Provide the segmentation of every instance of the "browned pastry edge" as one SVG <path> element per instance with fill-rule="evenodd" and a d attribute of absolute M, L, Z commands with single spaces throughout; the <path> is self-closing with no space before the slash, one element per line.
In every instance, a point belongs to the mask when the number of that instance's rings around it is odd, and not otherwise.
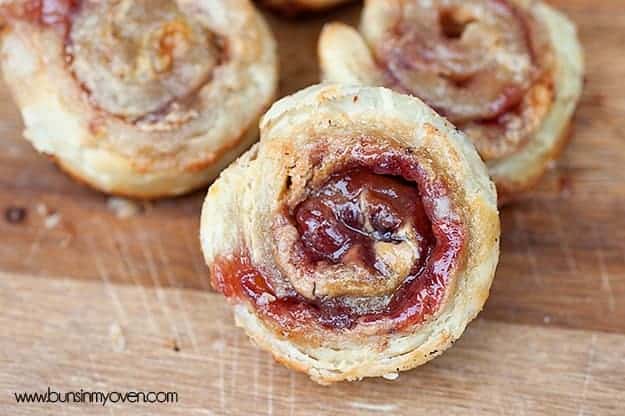
<path fill-rule="evenodd" d="M 497 182 L 498 202 L 499 208 L 511 204 L 522 199 L 524 192 L 532 189 L 540 182 L 545 173 L 549 168 L 549 163 L 558 159 L 563 153 L 567 146 L 571 141 L 575 130 L 573 121 L 575 117 L 573 116 L 554 145 L 547 157 L 548 161 L 543 166 L 542 170 L 539 174 L 528 179 L 521 183 L 511 184 L 502 179 Z"/>
<path fill-rule="evenodd" d="M 338 84 L 324 84 L 310 87 L 275 103 L 261 120 L 261 141 L 225 170 L 209 189 L 203 206 L 200 231 L 203 253 L 214 282 L 220 282 L 219 273 L 234 284 L 217 286 L 228 298 L 233 308 L 237 325 L 243 328 L 256 344 L 273 354 L 276 360 L 293 369 L 307 373 L 313 380 L 321 384 L 379 376 L 395 377 L 399 371 L 411 369 L 432 359 L 451 346 L 481 309 L 488 296 L 499 254 L 499 223 L 494 185 L 488 178 L 485 167 L 467 138 L 418 99 L 383 88 L 345 86 Z M 284 241 L 271 236 L 285 187 L 296 189 L 307 184 L 316 155 L 316 144 L 332 136 L 333 147 L 327 154 L 341 158 L 340 149 L 352 150 L 367 137 L 383 143 L 391 139 L 409 152 L 427 172 L 427 178 L 441 179 L 453 196 L 452 204 L 436 203 L 437 216 L 460 215 L 462 225 L 467 227 L 466 258 L 449 274 L 450 286 L 438 311 L 423 322 L 395 331 L 387 331 L 389 322 L 384 320 L 379 327 L 356 324 L 348 329 L 336 329 L 307 325 L 310 321 L 295 322 L 284 332 L 262 311 L 264 306 L 283 299 L 274 287 L 263 285 L 262 280 L 274 278 L 270 271 L 279 269 L 276 251 Z M 315 178 L 320 180 L 333 171 L 322 169 Z M 245 293 L 233 286 L 237 281 L 245 284 Z M 297 330 L 310 329 L 310 337 Z M 277 305 L 274 316 L 279 316 L 281 306 Z M 249 299 L 250 290 L 260 295 Z M 328 170 L 335 159 L 328 157 Z M 307 319 L 296 313 L 295 319 Z"/>
<path fill-rule="evenodd" d="M 241 134 L 238 140 L 221 148 L 218 154 L 206 159 L 203 163 L 196 161 L 182 170 L 183 172 L 196 173 L 208 168 L 214 164 L 214 174 L 209 175 L 210 179 L 203 180 L 183 192 L 188 193 L 204 188 L 218 176 L 221 170 L 229 164 L 254 143 L 258 138 L 258 128 L 251 128 Z M 149 201 L 174 196 L 180 196 L 181 194 L 173 194 L 168 192 L 154 193 L 147 195 L 143 195 L 139 194 L 135 191 L 125 191 L 120 188 L 105 189 L 91 182 L 70 166 L 54 155 L 48 155 L 58 168 L 67 174 L 74 180 L 84 186 L 96 191 L 116 196 Z M 268 109 L 269 104 L 259 113 L 259 117 Z M 254 127 L 259 122 L 254 122 Z M 213 164 L 218 159 L 219 163 Z M 198 163 L 202 165 L 198 167 Z"/>

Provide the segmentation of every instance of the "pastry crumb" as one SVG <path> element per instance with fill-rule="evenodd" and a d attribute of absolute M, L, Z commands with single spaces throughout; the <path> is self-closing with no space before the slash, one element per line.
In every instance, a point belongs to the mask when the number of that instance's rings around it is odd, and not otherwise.
<path fill-rule="evenodd" d="M 109 334 L 111 338 L 113 350 L 116 352 L 121 352 L 125 350 L 126 346 L 126 341 L 121 329 L 120 325 L 116 322 L 115 322 L 110 325 L 109 330 Z"/>
<path fill-rule="evenodd" d="M 135 216 L 142 210 L 138 203 L 124 198 L 116 197 L 110 197 L 107 201 L 107 206 L 118 218 L 122 219 L 126 219 Z"/>
<path fill-rule="evenodd" d="M 61 215 L 58 213 L 53 213 L 51 214 L 46 216 L 44 220 L 44 225 L 46 229 L 52 229 L 56 227 L 60 223 L 61 219 Z"/>
<path fill-rule="evenodd" d="M 385 374 L 382 377 L 387 380 L 395 380 L 399 378 L 399 373 L 397 372 L 393 372 Z"/>
<path fill-rule="evenodd" d="M 180 352 L 181 350 L 178 340 L 175 338 L 171 338 L 173 339 L 168 339 L 165 343 L 166 347 L 169 349 L 174 351 L 175 352 Z"/>

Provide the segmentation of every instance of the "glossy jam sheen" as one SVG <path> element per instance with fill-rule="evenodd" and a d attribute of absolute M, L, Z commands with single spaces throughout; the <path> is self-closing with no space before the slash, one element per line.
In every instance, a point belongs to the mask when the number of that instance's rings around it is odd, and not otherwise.
<path fill-rule="evenodd" d="M 376 241 L 393 242 L 402 241 L 397 232 L 406 221 L 410 221 L 417 235 L 422 236 L 420 252 L 427 253 L 432 241 L 431 225 L 425 213 L 420 196 L 415 186 L 396 177 L 374 174 L 367 170 L 353 169 L 348 171 L 335 174 L 319 189 L 295 209 L 295 219 L 306 255 L 311 262 L 323 260 L 336 264 L 342 262 L 348 252 L 355 253 L 364 265 L 375 271 L 381 271 L 376 262 L 373 245 Z"/>
<path fill-rule="evenodd" d="M 458 263 L 465 244 L 465 231 L 459 219 L 448 216 L 441 218 L 434 216 L 434 205 L 439 199 L 447 197 L 447 189 L 440 183 L 427 180 L 425 173 L 408 157 L 392 153 L 361 152 L 351 155 L 355 160 L 353 168 L 366 168 L 367 172 L 357 171 L 333 177 L 297 209 L 300 219 L 305 224 L 316 205 L 332 205 L 334 209 L 322 209 L 311 221 L 333 226 L 349 240 L 359 224 L 349 212 L 341 213 L 340 206 L 349 204 L 357 190 L 377 190 L 382 193 L 385 207 L 393 211 L 389 217 L 384 216 L 385 231 L 393 230 L 397 221 L 405 221 L 408 215 L 418 219 L 417 230 L 427 230 L 426 220 L 429 225 L 432 238 L 431 248 L 424 264 L 416 265 L 411 274 L 394 294 L 385 310 L 371 313 L 357 313 L 342 303 L 340 298 L 318 300 L 313 303 L 294 292 L 278 299 L 266 276 L 268 274 L 252 265 L 248 251 L 243 250 L 233 255 L 216 258 L 211 267 L 211 279 L 213 287 L 227 297 L 250 301 L 260 315 L 277 325 L 285 335 L 293 331 L 304 332 L 316 326 L 327 329 L 338 330 L 353 328 L 357 325 L 373 325 L 382 320 L 390 321 L 391 330 L 397 330 L 420 323 L 436 312 L 444 299 L 450 276 Z M 314 255 L 340 262 L 343 250 L 334 240 L 326 242 L 324 238 L 310 238 L 308 242 Z M 360 233 L 354 244 L 369 244 L 371 234 L 362 240 Z M 402 191 L 402 197 L 396 199 L 391 196 L 393 192 Z M 391 233 L 382 233 L 377 237 L 392 238 Z M 324 188 L 330 199 L 323 199 Z M 421 201 L 414 201 L 415 195 L 419 195 Z M 391 189 L 383 190 L 385 185 L 390 185 Z M 404 186 L 414 188 L 408 192 Z M 304 233 L 309 229 L 304 225 Z"/>

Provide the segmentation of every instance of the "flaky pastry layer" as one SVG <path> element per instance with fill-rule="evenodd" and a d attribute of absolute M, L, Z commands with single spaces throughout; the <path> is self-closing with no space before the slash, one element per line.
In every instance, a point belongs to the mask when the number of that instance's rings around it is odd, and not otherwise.
<path fill-rule="evenodd" d="M 261 141 L 223 172 L 210 188 L 203 206 L 201 222 L 201 244 L 214 286 L 227 295 L 234 306 L 236 321 L 260 347 L 271 352 L 277 360 L 291 368 L 307 373 L 312 379 L 322 384 L 392 374 L 418 366 L 440 354 L 458 338 L 486 301 L 499 255 L 499 223 L 495 188 L 474 148 L 464 135 L 419 100 L 384 88 L 352 87 L 330 84 L 313 86 L 277 102 L 261 119 Z M 348 324 L 332 322 L 332 310 L 327 323 L 318 323 L 313 306 L 332 301 L 332 292 L 321 296 L 308 292 L 305 285 L 294 294 L 293 283 L 300 282 L 282 263 L 283 255 L 299 243 L 291 243 L 282 220 L 286 207 L 296 207 L 333 174 L 363 155 L 363 148 L 366 160 L 382 155 L 398 154 L 407 164 L 418 167 L 423 177 L 418 186 L 434 229 L 447 221 L 459 231 L 462 244 L 448 275 L 440 277 L 443 293 L 437 308 L 416 323 L 398 326 L 382 312 L 369 324 L 361 317 Z M 338 262 L 295 263 L 295 268 L 343 273 L 354 264 L 345 256 Z M 280 315 L 280 308 L 268 315 L 267 306 L 289 296 L 301 303 L 300 313 Z M 376 292 L 369 295 L 360 288 L 359 295 L 369 299 L 384 299 Z M 266 284 L 266 292 L 249 297 L 250 292 Z M 384 161 L 371 168 L 385 173 Z M 377 303 L 364 300 L 365 308 L 375 308 Z M 424 189 L 420 184 L 436 183 L 438 187 Z M 243 281 L 242 288 L 237 289 L 233 278 Z M 333 298 L 348 303 L 350 295 Z"/>
<path fill-rule="evenodd" d="M 530 43 L 535 46 L 534 59 L 542 62 L 540 78 L 532 82 L 543 84 L 540 88 L 528 89 L 522 110 L 528 126 L 521 137 L 516 137 L 513 143 L 500 142 L 475 138 L 476 144 L 488 166 L 489 172 L 496 184 L 500 195 L 500 202 L 513 198 L 517 194 L 530 188 L 537 182 L 552 161 L 558 156 L 565 144 L 571 120 L 582 90 L 583 66 L 582 50 L 577 37 L 575 25 L 561 13 L 539 0 L 506 0 L 501 4 L 508 4 L 523 15 L 518 17 L 522 27 L 529 31 Z M 410 0 L 366 0 L 359 31 L 340 23 L 327 24 L 321 34 L 318 49 L 323 77 L 328 81 L 360 85 L 385 85 L 389 82 L 387 73 L 375 52 L 385 45 L 380 44 L 388 35 L 387 29 L 393 27 L 394 21 L 401 20 L 401 12 L 414 2 Z M 475 42 L 479 41 L 479 31 L 471 29 L 474 17 L 466 17 L 466 38 Z M 433 2 L 442 6 L 441 16 L 453 7 L 448 4 L 462 2 L 441 0 Z M 518 56 L 512 55 L 509 66 L 512 70 L 523 63 L 514 61 Z M 489 49 L 477 47 L 476 52 L 488 55 Z M 500 57 L 501 65 L 508 65 L 504 57 Z M 499 4 L 497 0 L 490 0 L 483 3 Z M 467 130 L 468 135 L 476 126 L 469 126 Z M 467 83 L 465 78 L 453 82 Z M 496 44 L 492 49 L 496 50 L 502 44 Z M 428 102 L 435 107 L 437 102 Z"/>
<path fill-rule="evenodd" d="M 33 11 L 28 2 L 17 0 L 3 4 L 6 26 L 2 33 L 2 70 L 5 80 L 21 111 L 25 126 L 24 136 L 40 151 L 54 157 L 62 168 L 93 187 L 105 192 L 147 198 L 182 194 L 209 182 L 230 162 L 251 145 L 257 137 L 256 123 L 273 99 L 277 86 L 277 59 L 275 42 L 264 20 L 248 0 L 158 0 L 158 4 L 144 0 L 111 2 L 53 0 L 56 9 L 47 4 L 52 0 L 39 0 L 41 9 Z"/>

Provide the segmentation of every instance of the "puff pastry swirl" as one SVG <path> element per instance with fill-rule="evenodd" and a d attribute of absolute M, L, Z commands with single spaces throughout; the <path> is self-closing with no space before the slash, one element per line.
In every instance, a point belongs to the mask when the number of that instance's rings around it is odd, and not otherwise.
<path fill-rule="evenodd" d="M 263 19 L 248 0 L 15 0 L 2 3 L 0 10 L 7 26 L 2 33 L 2 69 L 6 82 L 22 112 L 26 137 L 40 151 L 53 156 L 62 168 L 96 188 L 105 192 L 148 198 L 181 194 L 205 184 L 257 139 L 257 121 L 272 101 L 277 87 L 277 62 L 275 42 Z"/>
<path fill-rule="evenodd" d="M 488 166 L 502 200 L 509 199 L 519 192 L 530 188 L 543 174 L 550 161 L 556 157 L 566 142 L 569 124 L 582 89 L 583 59 L 574 24 L 551 7 L 537 0 L 366 0 L 359 32 L 339 22 L 326 25 L 318 42 L 322 71 L 326 80 L 351 84 L 383 85 L 401 92 L 418 96 L 468 134 Z"/>
<path fill-rule="evenodd" d="M 201 221 L 201 242 L 213 286 L 233 303 L 236 321 L 258 345 L 272 353 L 277 360 L 323 384 L 366 377 L 392 375 L 419 365 L 442 353 L 457 338 L 482 307 L 488 295 L 499 253 L 499 223 L 495 188 L 473 146 L 464 135 L 419 100 L 382 87 L 313 86 L 276 102 L 261 120 L 261 141 L 223 172 L 209 189 L 203 207 Z"/>

